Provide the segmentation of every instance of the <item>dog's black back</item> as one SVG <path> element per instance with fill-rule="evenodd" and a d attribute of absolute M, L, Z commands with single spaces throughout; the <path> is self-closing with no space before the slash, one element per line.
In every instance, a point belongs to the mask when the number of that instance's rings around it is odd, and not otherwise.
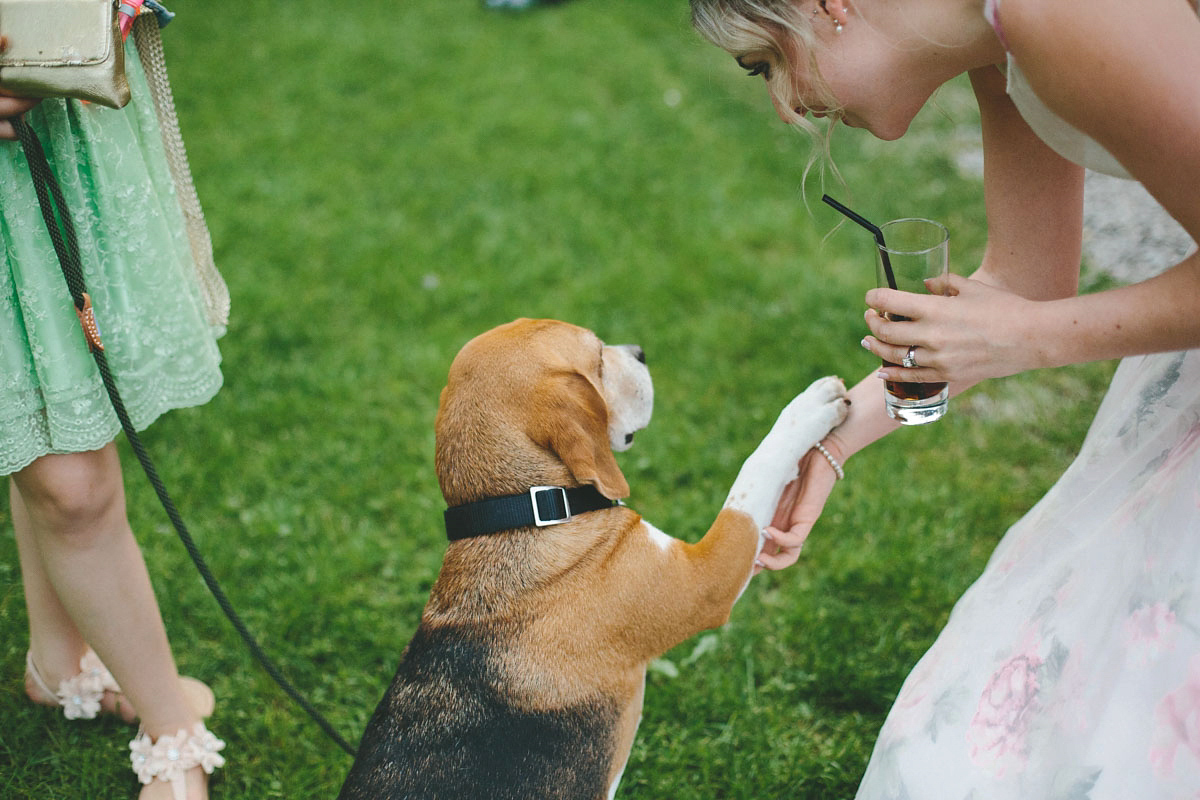
<path fill-rule="evenodd" d="M 477 629 L 421 626 L 409 645 L 392 682 L 365 729 L 355 761 L 339 795 L 339 800 L 487 800 L 601 800 L 607 796 L 615 745 L 614 732 L 618 715 L 615 705 L 600 698 L 594 703 L 547 711 L 522 709 L 507 691 L 496 658 L 501 637 Z"/>

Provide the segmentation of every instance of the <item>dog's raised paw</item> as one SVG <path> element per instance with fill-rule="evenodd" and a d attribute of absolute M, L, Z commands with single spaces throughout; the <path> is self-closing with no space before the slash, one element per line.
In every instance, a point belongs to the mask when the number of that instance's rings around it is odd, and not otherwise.
<path fill-rule="evenodd" d="M 841 378 L 834 376 L 826 376 L 816 380 L 806 389 L 805 394 L 812 394 L 817 402 L 832 402 L 836 400 L 845 400 L 847 396 L 847 391 Z"/>
<path fill-rule="evenodd" d="M 842 380 L 835 376 L 826 376 L 815 381 L 798 397 L 796 405 L 804 408 L 804 413 L 812 416 L 827 424 L 830 429 L 845 420 L 849 409 L 849 402 L 846 389 Z"/>
<path fill-rule="evenodd" d="M 849 413 L 851 402 L 844 384 L 840 378 L 831 375 L 827 380 L 831 381 L 835 391 L 834 396 L 830 401 L 836 420 L 834 423 L 834 427 L 844 422 Z"/>
<path fill-rule="evenodd" d="M 777 425 L 781 432 L 787 431 L 787 448 L 794 450 L 797 459 L 845 419 L 849 409 L 845 386 L 839 378 L 831 376 L 815 380 L 805 391 L 792 400 L 782 413 Z"/>

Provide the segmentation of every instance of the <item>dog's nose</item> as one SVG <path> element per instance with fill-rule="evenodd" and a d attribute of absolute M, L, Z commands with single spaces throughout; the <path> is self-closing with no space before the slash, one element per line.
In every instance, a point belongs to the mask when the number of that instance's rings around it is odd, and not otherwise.
<path fill-rule="evenodd" d="M 626 352 L 634 357 L 638 361 L 644 365 L 646 364 L 646 357 L 643 349 L 639 345 L 629 344 L 622 345 L 616 345 L 615 348 Z"/>

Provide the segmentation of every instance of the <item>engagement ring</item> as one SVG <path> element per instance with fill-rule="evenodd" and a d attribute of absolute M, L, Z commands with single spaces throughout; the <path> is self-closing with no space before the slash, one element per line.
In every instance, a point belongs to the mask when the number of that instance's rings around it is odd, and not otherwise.
<path fill-rule="evenodd" d="M 913 355 L 918 346 L 914 345 L 909 347 L 907 352 L 902 360 L 902 366 L 906 368 L 914 368 L 918 366 Z"/>

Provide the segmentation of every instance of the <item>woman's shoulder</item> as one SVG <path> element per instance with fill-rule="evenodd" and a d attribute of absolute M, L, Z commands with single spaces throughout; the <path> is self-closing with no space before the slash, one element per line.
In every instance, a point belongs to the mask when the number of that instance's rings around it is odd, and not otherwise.
<path fill-rule="evenodd" d="M 1200 140 L 1200 23 L 1191 0 L 1144 0 L 1135 19 L 1128 18 L 1127 7 L 1115 0 L 1062 0 L 1036 5 L 1034 0 L 1003 0 L 999 11 L 1013 60 L 1027 79 L 1030 89 L 1049 110 L 1087 136 L 1120 162 L 1131 176 L 1141 181 L 1173 213 L 1194 217 L 1189 224 L 1200 227 L 1200 210 L 1195 201 L 1195 185 L 1200 179 L 1200 153 L 1194 143 Z"/>
<path fill-rule="evenodd" d="M 1116 0 L 1056 0 L 1050 4 L 1032 0 L 1002 0 L 997 11 L 1011 57 L 1028 78 L 1033 91 L 1050 107 L 1087 131 L 1108 122 L 1131 111 L 1153 109 L 1154 87 L 1182 80 L 1194 85 L 1196 73 L 1179 68 L 1200 59 L 1200 27 L 1188 0 L 1146 0 L 1135 21 L 1128 18 L 1126 5 Z"/>
<path fill-rule="evenodd" d="M 985 0 L 985 15 L 1002 33 L 1007 49 L 1025 60 L 1032 58 L 1053 60 L 1061 64 L 1091 64 L 1106 60 L 1106 54 L 1130 48 L 1153 47 L 1161 20 L 1195 21 L 1197 6 L 1193 0 L 1146 0 L 1138 5 L 1137 20 L 1128 17 L 1128 4 L 1117 0 L 1058 0 L 1048 3 L 1037 0 Z"/>

